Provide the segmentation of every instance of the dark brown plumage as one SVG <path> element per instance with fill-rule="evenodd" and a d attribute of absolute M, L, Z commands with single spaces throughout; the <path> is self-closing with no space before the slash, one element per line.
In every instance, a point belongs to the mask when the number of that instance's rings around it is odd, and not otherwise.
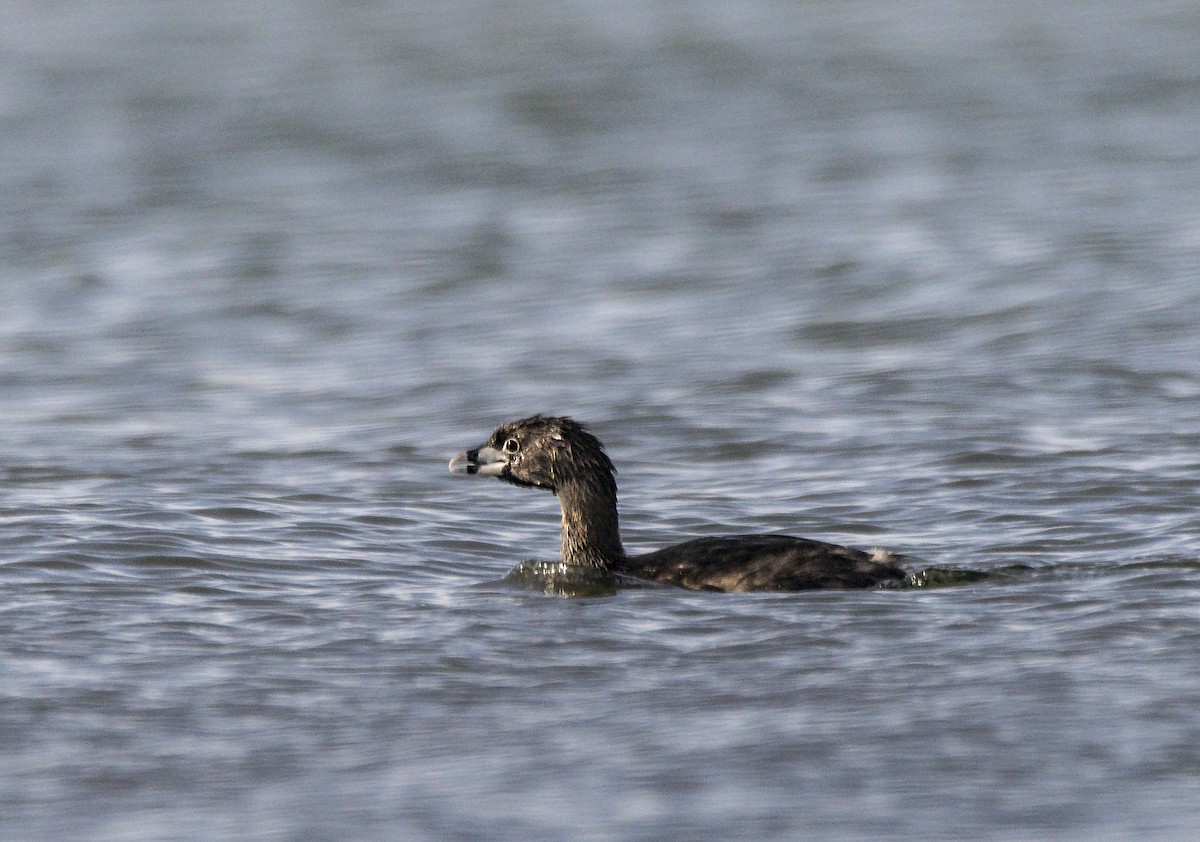
<path fill-rule="evenodd" d="M 862 588 L 901 582 L 908 576 L 898 565 L 904 558 L 882 550 L 864 551 L 808 539 L 779 535 L 741 535 L 696 539 L 641 555 L 627 556 L 620 541 L 615 470 L 599 441 L 582 425 L 569 418 L 537 415 L 499 426 L 484 445 L 456 455 L 450 462 L 451 472 L 496 477 L 519 486 L 545 488 L 558 496 L 562 512 L 562 563 L 582 565 L 697 590 L 736 591 L 793 591 L 823 588 Z"/>

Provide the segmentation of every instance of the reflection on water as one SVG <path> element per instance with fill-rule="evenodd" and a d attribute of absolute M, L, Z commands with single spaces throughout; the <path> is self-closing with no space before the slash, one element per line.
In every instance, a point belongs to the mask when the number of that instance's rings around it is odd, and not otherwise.
<path fill-rule="evenodd" d="M 508 585 L 527 590 L 565 597 L 590 597 L 615 595 L 620 584 L 618 576 L 608 571 L 589 567 L 552 562 L 525 561 L 516 566 L 505 575 L 501 581 Z"/>

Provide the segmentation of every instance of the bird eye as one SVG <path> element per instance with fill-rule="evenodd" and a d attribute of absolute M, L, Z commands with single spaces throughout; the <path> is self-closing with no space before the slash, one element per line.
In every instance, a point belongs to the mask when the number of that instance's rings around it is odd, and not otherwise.
<path fill-rule="evenodd" d="M 514 438 L 508 438 L 503 445 L 503 452 L 510 454 L 516 454 L 520 449 L 520 444 L 518 440 Z"/>

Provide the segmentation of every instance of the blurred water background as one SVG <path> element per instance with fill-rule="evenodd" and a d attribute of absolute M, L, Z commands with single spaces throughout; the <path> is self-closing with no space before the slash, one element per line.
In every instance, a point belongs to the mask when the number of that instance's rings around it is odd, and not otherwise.
<path fill-rule="evenodd" d="M 921 839 L 1187 839 L 1200 821 L 1200 8 L 1193 2 L 634 2 L 121 2 L 0 6 L 0 838 L 18 840 Z M 502 422 L 540 410 L 590 421 L 618 465 L 626 546 L 638 552 L 701 534 L 768 530 L 901 551 L 973 571 L 1028 564 L 1030 572 L 951 589 L 720 596 L 650 588 L 574 600 L 497 584 L 518 561 L 554 558 L 558 509 L 548 495 L 450 476 L 445 461 Z"/>

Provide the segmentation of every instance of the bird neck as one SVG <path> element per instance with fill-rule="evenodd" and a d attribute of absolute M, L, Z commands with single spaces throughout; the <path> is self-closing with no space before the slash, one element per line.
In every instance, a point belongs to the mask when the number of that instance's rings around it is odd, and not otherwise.
<path fill-rule="evenodd" d="M 622 561 L 625 555 L 620 539 L 615 482 L 608 475 L 605 482 L 597 483 L 573 479 L 561 484 L 557 491 L 562 513 L 562 528 L 561 559 L 562 563 L 608 569 Z"/>

